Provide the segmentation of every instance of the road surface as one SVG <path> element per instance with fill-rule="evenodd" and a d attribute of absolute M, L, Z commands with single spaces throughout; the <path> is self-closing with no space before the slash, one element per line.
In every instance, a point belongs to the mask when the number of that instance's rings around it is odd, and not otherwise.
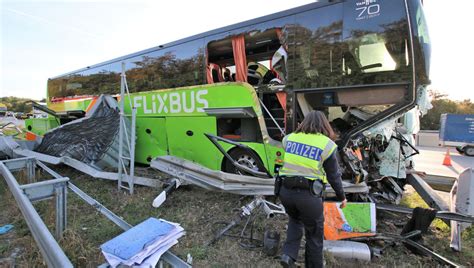
<path fill-rule="evenodd" d="M 441 190 L 449 191 L 454 181 L 463 170 L 467 168 L 471 168 L 474 169 L 474 157 L 470 157 L 459 154 L 455 148 L 449 148 L 452 166 L 446 166 L 442 164 L 446 154 L 447 148 L 441 147 L 421 147 L 417 147 L 421 154 L 414 156 L 415 170 L 428 173 L 425 179 L 433 188 Z"/>

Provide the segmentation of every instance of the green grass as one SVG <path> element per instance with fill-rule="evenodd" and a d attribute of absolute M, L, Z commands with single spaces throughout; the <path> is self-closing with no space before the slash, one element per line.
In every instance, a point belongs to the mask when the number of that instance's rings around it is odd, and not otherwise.
<path fill-rule="evenodd" d="M 411 208 L 421 207 L 422 208 L 429 208 L 425 201 L 421 198 L 419 194 L 415 192 L 411 193 L 405 194 L 401 202 L 401 205 L 404 206 Z M 448 232 L 450 232 L 450 227 L 445 223 L 442 220 L 435 218 L 431 225 L 432 227 L 436 228 L 441 231 Z"/>
<path fill-rule="evenodd" d="M 252 200 L 230 194 L 207 191 L 197 187 L 187 186 L 181 187 L 159 208 L 152 208 L 151 203 L 161 190 L 137 186 L 133 196 L 123 191 L 118 192 L 116 182 L 93 179 L 66 167 L 52 167 L 60 175 L 69 177 L 74 184 L 132 225 L 139 223 L 150 217 L 162 218 L 180 223 L 187 233 L 171 251 L 186 261 L 188 253 L 192 256 L 196 267 L 248 266 L 253 267 L 279 267 L 278 260 L 262 253 L 261 249 L 247 250 L 240 247 L 236 239 L 224 237 L 211 246 L 204 246 L 213 236 L 217 229 L 216 222 L 231 220 L 236 214 L 235 210 Z M 105 262 L 99 248 L 101 244 L 121 233 L 122 230 L 69 190 L 68 197 L 68 222 L 67 229 L 59 243 L 74 265 L 78 267 L 94 267 Z M 16 226 L 7 239 L 0 235 L 0 257 L 8 257 L 15 248 L 20 248 L 22 253 L 17 261 L 18 267 L 45 267 L 41 255 L 20 212 L 6 186 L 4 180 L 0 178 L 0 225 L 11 223 Z M 435 223 L 431 226 L 429 234 L 425 235 L 425 243 L 444 256 L 463 265 L 474 266 L 474 232 L 472 227 L 463 233 L 463 253 L 452 253 L 449 247 L 449 229 L 442 223 Z M 415 266 L 438 266 L 438 263 L 425 257 L 414 255 L 400 244 L 398 246 L 387 248 L 382 257 L 369 263 L 343 261 L 329 256 L 326 259 L 328 267 L 355 267 L 372 266 L 376 267 Z M 269 227 L 280 232 L 282 243 L 285 238 L 285 228 L 287 221 L 286 216 L 279 216 L 273 219 L 265 219 L 261 214 L 256 225 L 256 237 L 262 239 L 264 228 Z M 397 214 L 394 218 L 386 217 L 380 213 L 377 220 L 378 232 L 400 233 L 401 227 L 392 224 L 397 221 L 406 222 L 409 217 Z M 54 230 L 54 204 L 51 200 L 38 202 L 35 206 L 50 230 Z M 427 206 L 416 193 L 405 196 L 401 203 L 410 207 Z M 303 248 L 300 252 L 300 263 L 303 258 Z M 238 232 L 240 227 L 231 231 Z"/>

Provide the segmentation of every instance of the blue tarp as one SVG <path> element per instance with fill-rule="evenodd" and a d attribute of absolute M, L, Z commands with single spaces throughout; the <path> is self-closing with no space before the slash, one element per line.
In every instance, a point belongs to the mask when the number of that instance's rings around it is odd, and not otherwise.
<path fill-rule="evenodd" d="M 135 226 L 118 236 L 101 245 L 101 248 L 104 252 L 112 254 L 124 260 L 127 260 L 135 255 L 148 245 L 170 233 L 176 227 L 168 222 L 154 218 L 150 218 L 145 221 Z"/>

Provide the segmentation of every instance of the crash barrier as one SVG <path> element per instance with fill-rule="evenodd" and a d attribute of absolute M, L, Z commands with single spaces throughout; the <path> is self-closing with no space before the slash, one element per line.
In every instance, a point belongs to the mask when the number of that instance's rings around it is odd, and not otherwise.
<path fill-rule="evenodd" d="M 188 160 L 172 156 L 162 156 L 156 158 L 151 161 L 150 166 L 155 169 L 167 174 L 184 182 L 191 183 L 208 190 L 223 191 L 240 195 L 274 195 L 274 178 L 261 178 L 253 176 L 242 175 L 213 170 L 207 168 Z M 343 185 L 345 193 L 368 193 L 369 189 L 366 183 L 362 182 L 358 184 L 354 184 L 343 180 Z M 334 191 L 330 186 L 326 186 L 325 195 L 334 195 Z"/>
<path fill-rule="evenodd" d="M 70 182 L 69 178 L 61 176 L 33 157 L 24 157 L 15 159 L 0 161 L 0 172 L 4 178 L 18 205 L 35 240 L 48 267 L 74 267 L 48 229 L 31 202 L 55 198 L 56 204 L 56 218 L 55 233 L 56 239 L 61 238 L 67 224 L 67 187 L 75 193 L 82 199 L 108 218 L 123 230 L 129 230 L 132 226 L 109 210 Z M 192 267 L 170 252 L 165 252 L 162 256 L 160 262 L 164 262 L 174 267 Z M 54 178 L 50 180 L 35 182 L 36 167 L 38 166 L 44 170 L 48 175 Z M 12 173 L 12 171 L 20 171 L 26 169 L 26 177 L 28 184 L 20 185 Z M 105 264 L 100 267 L 109 267 Z"/>
<path fill-rule="evenodd" d="M 50 267 L 73 267 L 73 266 L 43 222 L 38 213 L 32 205 L 31 201 L 43 200 L 54 196 L 56 200 L 56 237 L 60 237 L 65 226 L 63 224 L 66 218 L 65 199 L 65 185 L 69 179 L 67 178 L 58 178 L 48 181 L 33 183 L 34 177 L 34 164 L 35 160 L 31 158 L 22 158 L 18 159 L 10 160 L 0 162 L 0 171 L 15 199 L 38 246 L 46 263 Z M 27 168 L 27 178 L 30 183 L 23 185 L 19 184 L 11 172 L 14 170 L 18 170 Z"/>
<path fill-rule="evenodd" d="M 459 175 L 450 193 L 451 195 L 451 204 L 450 209 L 452 213 L 467 215 L 474 215 L 474 204 L 471 202 L 474 198 L 474 169 L 468 168 L 459 174 Z M 469 227 L 474 221 L 468 223 L 457 220 L 451 220 L 451 239 L 450 246 L 453 250 L 457 251 L 461 251 L 461 232 L 465 229 Z"/>
<path fill-rule="evenodd" d="M 11 137 L 0 137 L 0 155 L 5 155 L 11 158 L 24 157 L 33 157 L 39 161 L 54 165 L 64 164 L 73 168 L 92 177 L 109 180 L 118 181 L 120 174 L 118 173 L 104 171 L 100 170 L 95 167 L 68 156 L 58 157 L 36 152 L 28 148 L 29 143 L 22 142 L 14 139 Z M 134 184 L 152 187 L 157 187 L 161 185 L 160 181 L 148 178 L 136 176 L 133 176 Z M 122 181 L 127 182 L 132 181 L 130 174 L 122 174 Z"/>

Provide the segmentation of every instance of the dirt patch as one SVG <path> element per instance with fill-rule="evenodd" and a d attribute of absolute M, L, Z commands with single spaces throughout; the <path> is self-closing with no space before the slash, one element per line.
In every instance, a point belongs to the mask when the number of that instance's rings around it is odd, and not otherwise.
<path fill-rule="evenodd" d="M 157 209 L 152 207 L 152 201 L 161 190 L 138 186 L 133 196 L 118 190 L 115 182 L 93 179 L 67 167 L 53 167 L 60 175 L 69 177 L 74 184 L 131 224 L 135 225 L 150 217 L 162 218 L 179 223 L 185 228 L 186 234 L 172 250 L 175 254 L 185 260 L 190 253 L 195 267 L 227 266 L 279 267 L 278 259 L 265 255 L 260 248 L 246 249 L 250 241 L 232 237 L 224 237 L 209 247 L 204 246 L 217 230 L 223 226 L 221 223 L 230 221 L 236 214 L 238 208 L 250 202 L 251 198 L 204 190 L 198 187 L 186 186 L 180 188 L 170 196 L 163 206 Z M 123 231 L 69 190 L 68 199 L 68 221 L 67 230 L 59 243 L 74 265 L 81 267 L 95 267 L 105 262 L 99 248 L 101 244 L 121 233 Z M 0 236 L 0 267 L 26 266 L 45 267 L 40 253 L 19 210 L 3 179 L 0 179 L 0 225 L 15 224 L 14 229 L 7 234 Z M 420 266 L 424 265 L 435 266 L 440 265 L 429 258 L 415 255 L 399 244 L 392 246 L 388 246 L 380 258 L 375 258 L 369 263 L 338 260 L 326 254 L 327 267 L 349 266 L 354 267 L 372 266 L 377 267 Z M 449 248 L 449 229 L 437 220 L 430 228 L 430 233 L 425 236 L 425 243 L 441 254 L 463 265 L 470 266 L 474 265 L 474 232 L 472 228 L 463 233 L 463 252 L 455 255 Z M 287 216 L 278 216 L 272 219 L 265 219 L 264 214 L 258 214 L 253 227 L 254 239 L 261 240 L 265 230 L 271 229 L 279 231 L 284 241 Z M 409 217 L 397 214 L 378 212 L 377 228 L 379 232 L 399 233 Z M 54 204 L 52 200 L 38 202 L 35 206 L 50 230 L 54 230 Z M 147 168 L 139 168 L 139 175 L 164 179 L 158 173 Z M 414 192 L 404 197 L 404 203 L 419 205 L 419 198 Z M 244 223 L 230 231 L 235 235 L 239 235 Z M 372 242 L 370 246 L 383 247 L 385 242 Z M 304 250 L 302 246 L 300 261 L 302 263 Z M 248 227 L 246 236 L 251 232 Z"/>

